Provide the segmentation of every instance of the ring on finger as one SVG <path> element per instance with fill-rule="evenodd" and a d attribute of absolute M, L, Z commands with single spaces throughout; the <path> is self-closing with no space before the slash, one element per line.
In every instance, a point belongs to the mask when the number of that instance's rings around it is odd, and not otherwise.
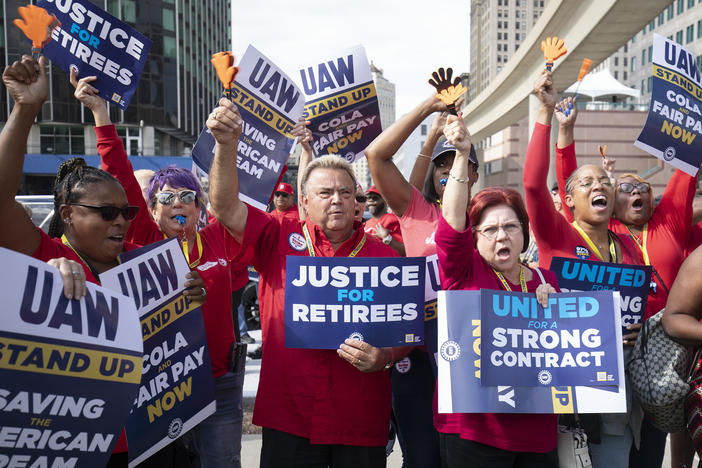
<path fill-rule="evenodd" d="M 201 287 L 202 296 L 205 297 L 207 296 L 207 290 L 203 287 Z"/>
<path fill-rule="evenodd" d="M 80 272 L 77 270 L 72 270 L 71 273 L 74 277 L 77 276 L 79 276 Z"/>

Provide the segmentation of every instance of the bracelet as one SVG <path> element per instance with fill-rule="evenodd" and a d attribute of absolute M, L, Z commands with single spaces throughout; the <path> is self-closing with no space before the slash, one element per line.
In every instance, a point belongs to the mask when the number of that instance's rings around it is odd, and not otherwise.
<path fill-rule="evenodd" d="M 449 177 L 457 182 L 466 184 L 469 182 L 469 178 L 468 177 L 464 178 L 459 178 L 455 177 L 452 173 L 449 172 Z"/>
<path fill-rule="evenodd" d="M 418 157 L 423 157 L 429 159 L 431 159 L 430 156 L 425 155 L 421 153 L 420 154 L 419 152 Z"/>

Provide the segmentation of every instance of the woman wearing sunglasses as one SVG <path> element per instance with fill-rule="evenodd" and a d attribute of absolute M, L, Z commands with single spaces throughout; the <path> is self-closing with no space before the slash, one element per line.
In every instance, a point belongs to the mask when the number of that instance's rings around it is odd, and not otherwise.
<path fill-rule="evenodd" d="M 217 411 L 192 430 L 193 445 L 199 456 L 200 467 L 239 467 L 242 420 L 242 395 L 245 357 L 236 352 L 232 308 L 231 274 L 226 251 L 232 238 L 218 221 L 197 232 L 197 223 L 200 210 L 199 201 L 202 197 L 200 184 L 190 171 L 172 166 L 157 171 L 151 179 L 147 192 L 148 206 L 123 147 L 122 142 L 110 120 L 104 102 L 90 83 L 97 78 L 92 75 L 78 80 L 77 72 L 72 70 L 70 79 L 75 89 L 75 97 L 92 111 L 96 125 L 97 145 L 103 168 L 118 179 L 124 188 L 130 204 L 141 207 L 126 235 L 127 240 L 146 245 L 175 236 L 181 241 L 185 256 L 191 268 L 199 272 L 207 288 L 201 291 L 207 297 L 202 309 L 215 387 Z M 239 355 L 239 367 L 236 361 Z"/>

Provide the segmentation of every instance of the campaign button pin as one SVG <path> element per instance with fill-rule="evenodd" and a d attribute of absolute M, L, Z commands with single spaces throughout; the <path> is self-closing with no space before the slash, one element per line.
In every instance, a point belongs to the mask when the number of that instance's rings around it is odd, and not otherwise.
<path fill-rule="evenodd" d="M 305 239 L 301 234 L 297 233 L 291 233 L 288 239 L 289 245 L 294 249 L 298 251 L 303 251 L 306 247 L 306 243 Z"/>
<path fill-rule="evenodd" d="M 395 363 L 395 367 L 396 371 L 402 374 L 405 374 L 409 372 L 411 368 L 411 361 L 408 357 L 404 357 Z"/>

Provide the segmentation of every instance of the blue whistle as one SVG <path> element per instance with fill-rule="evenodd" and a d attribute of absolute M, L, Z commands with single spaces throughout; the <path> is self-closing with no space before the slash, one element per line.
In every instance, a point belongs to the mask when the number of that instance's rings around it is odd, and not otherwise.
<path fill-rule="evenodd" d="M 442 186 L 445 186 L 447 184 L 447 180 L 449 179 L 446 178 L 441 178 L 440 181 L 439 181 Z"/>
<path fill-rule="evenodd" d="M 176 215 L 175 217 L 177 221 L 178 221 L 180 225 L 184 225 L 186 221 L 185 219 L 186 218 L 181 215 Z"/>

